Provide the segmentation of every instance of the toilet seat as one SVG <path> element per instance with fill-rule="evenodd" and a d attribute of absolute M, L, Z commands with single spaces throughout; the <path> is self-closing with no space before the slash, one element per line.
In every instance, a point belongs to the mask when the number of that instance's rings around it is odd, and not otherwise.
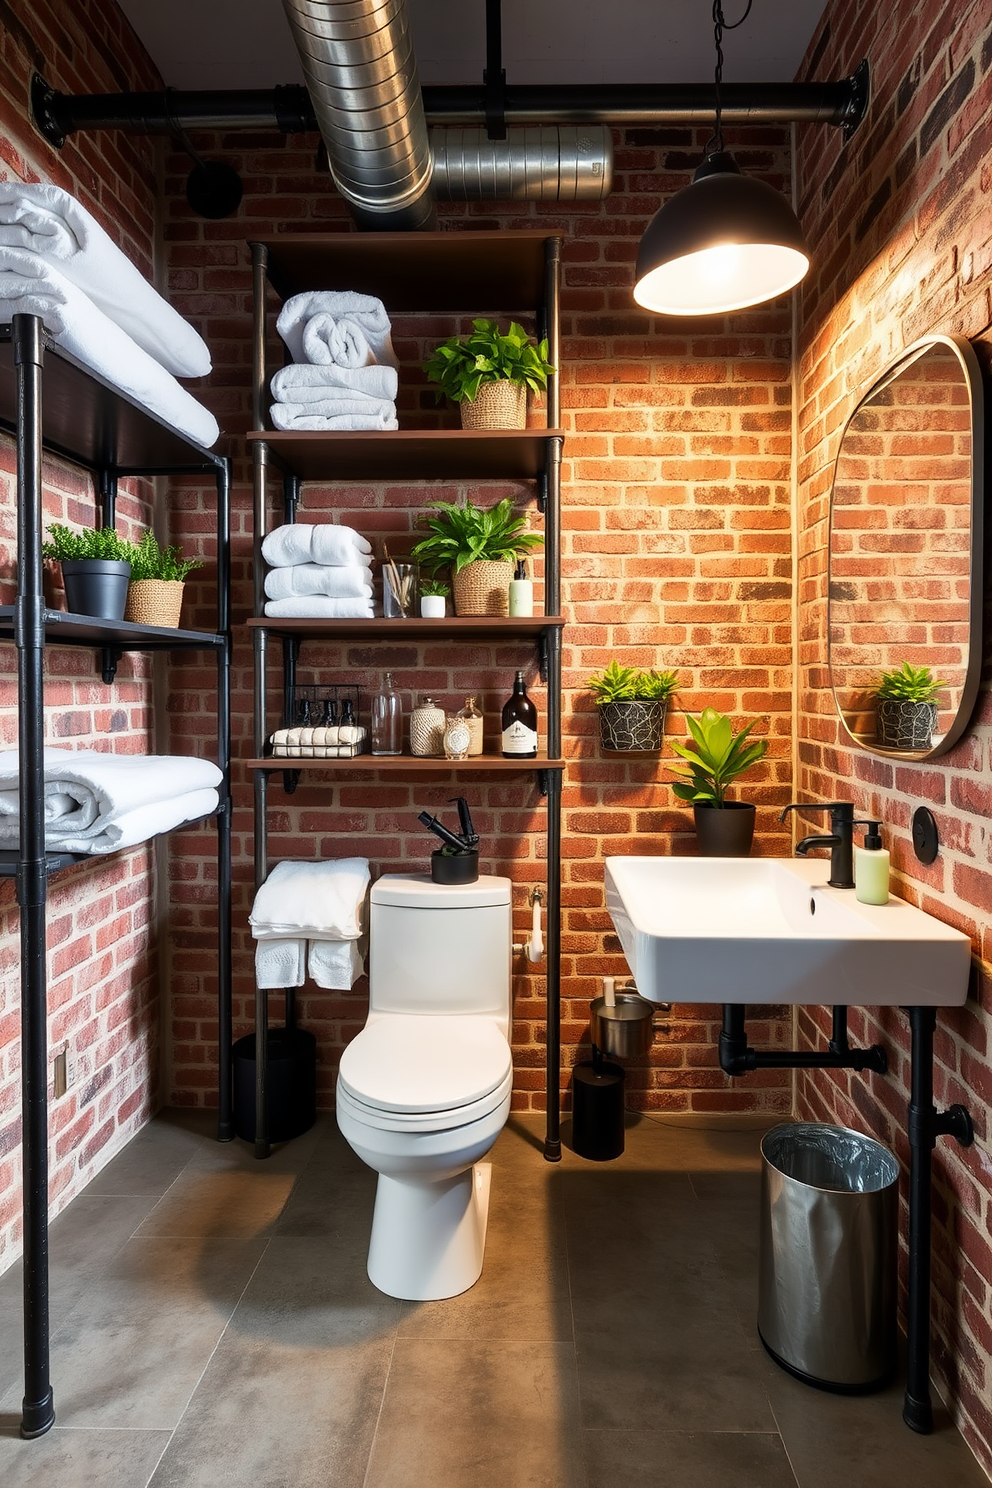
<path fill-rule="evenodd" d="M 459 1107 L 414 1113 L 386 1111 L 362 1101 L 353 1094 L 339 1075 L 336 1096 L 339 1124 L 341 1116 L 349 1117 L 362 1125 L 378 1130 L 399 1133 L 454 1133 L 488 1116 L 510 1100 L 513 1076 L 512 1069 L 498 1087 L 480 1100 Z"/>
<path fill-rule="evenodd" d="M 499 1028 L 490 1019 L 461 1016 L 391 1014 L 372 1018 L 342 1054 L 337 1086 L 358 1118 L 372 1125 L 405 1130 L 436 1130 L 473 1120 L 485 1115 L 500 1104 L 513 1081 L 511 1049 Z"/>

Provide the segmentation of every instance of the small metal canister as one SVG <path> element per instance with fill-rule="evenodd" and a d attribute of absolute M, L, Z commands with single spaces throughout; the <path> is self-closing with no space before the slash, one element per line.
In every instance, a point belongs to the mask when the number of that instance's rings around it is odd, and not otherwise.
<path fill-rule="evenodd" d="M 618 991 L 615 995 L 615 1007 L 608 1007 L 602 996 L 591 1003 L 591 1038 L 593 1045 L 606 1055 L 616 1058 L 634 1058 L 644 1054 L 651 1048 L 654 1036 L 653 1014 L 655 1010 L 654 1005 L 636 992 Z"/>

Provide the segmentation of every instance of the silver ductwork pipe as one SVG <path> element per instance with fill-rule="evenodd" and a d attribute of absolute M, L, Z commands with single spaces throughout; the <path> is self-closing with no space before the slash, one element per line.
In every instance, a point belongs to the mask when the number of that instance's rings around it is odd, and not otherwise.
<path fill-rule="evenodd" d="M 438 199 L 468 201 L 483 200 L 570 201 L 603 199 L 611 192 L 613 164 L 612 134 L 608 127 L 592 126 L 552 126 L 509 129 L 505 139 L 491 141 L 483 128 L 447 128 L 430 130 L 430 142 L 434 165 L 433 186 Z"/>
<path fill-rule="evenodd" d="M 435 226 L 435 212 L 431 186 L 432 160 L 414 52 L 404 0 L 283 0 L 335 184 L 350 206 L 358 226 L 367 229 L 416 230 Z"/>

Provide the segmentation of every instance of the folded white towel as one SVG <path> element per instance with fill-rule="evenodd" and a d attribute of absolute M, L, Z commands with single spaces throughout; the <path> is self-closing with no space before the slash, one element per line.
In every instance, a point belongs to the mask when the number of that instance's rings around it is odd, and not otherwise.
<path fill-rule="evenodd" d="M 305 979 L 305 959 L 306 941 L 301 938 L 282 938 L 265 940 L 256 944 L 255 955 L 255 971 L 256 983 L 260 989 L 270 990 L 303 986 Z"/>
<path fill-rule="evenodd" d="M 391 340 L 389 318 L 380 299 L 350 291 L 313 291 L 295 295 L 285 302 L 277 321 L 277 329 L 296 363 L 334 363 L 346 367 L 359 367 L 371 362 L 397 366 Z M 360 354 L 360 337 L 368 351 L 361 361 L 339 359 L 341 355 L 350 356 Z M 350 325 L 342 332 L 337 329 L 343 320 Z"/>
<path fill-rule="evenodd" d="M 393 400 L 376 398 L 347 389 L 330 387 L 325 390 L 326 396 L 318 400 L 305 402 L 282 402 L 272 405 L 273 422 L 279 417 L 286 419 L 301 417 L 331 417 L 341 415 L 353 415 L 396 420 L 396 405 Z"/>
<path fill-rule="evenodd" d="M 141 405 L 202 446 L 211 447 L 220 435 L 216 419 L 161 365 L 47 261 L 26 250 L 0 246 L 0 323 L 9 323 L 14 313 L 39 315 L 57 344 Z"/>
<path fill-rule="evenodd" d="M 221 771 L 209 760 L 186 756 L 125 755 L 52 746 L 44 750 L 46 826 L 54 832 L 77 835 L 81 833 L 96 835 L 109 823 L 127 813 L 202 789 L 218 787 L 222 779 Z M 0 751 L 0 825 L 18 822 L 18 750 Z"/>
<path fill-rule="evenodd" d="M 363 414 L 337 414 L 321 416 L 311 412 L 290 416 L 286 412 L 286 406 L 275 402 L 270 409 L 270 418 L 275 428 L 285 432 L 298 431 L 330 431 L 347 432 L 396 430 L 399 426 L 395 413 Z"/>
<path fill-rule="evenodd" d="M 266 597 L 277 600 L 298 596 L 322 594 L 332 598 L 366 598 L 372 595 L 372 579 L 370 569 L 362 565 L 334 566 L 308 563 L 286 567 L 272 568 L 265 577 L 264 586 Z"/>
<path fill-rule="evenodd" d="M 340 389 L 381 400 L 395 400 L 398 389 L 398 374 L 394 368 L 374 365 L 356 369 L 348 369 L 330 365 L 317 366 L 302 364 L 292 364 L 278 370 L 269 382 L 272 395 L 277 402 L 288 403 L 321 402 L 334 395 L 333 390 Z"/>
<path fill-rule="evenodd" d="M 312 563 L 328 566 L 371 566 L 371 543 L 350 526 L 326 522 L 313 524 L 306 523 L 284 524 L 267 534 L 262 543 L 262 554 L 267 564 L 273 567 L 284 567 Z"/>
<path fill-rule="evenodd" d="M 270 617 L 281 618 L 363 619 L 373 617 L 374 609 L 371 595 L 365 598 L 331 598 L 325 595 L 313 594 L 266 601 L 265 614 Z"/>
<path fill-rule="evenodd" d="M 364 972 L 363 940 L 320 940 L 310 939 L 307 966 L 309 974 L 318 987 L 329 990 L 349 990 Z"/>
<path fill-rule="evenodd" d="M 249 919 L 254 934 L 256 928 L 313 938 L 357 939 L 364 932 L 365 902 L 370 880 L 368 859 L 355 857 L 329 860 L 289 860 L 278 863 L 258 890 Z"/>
<path fill-rule="evenodd" d="M 54 263 L 59 271 L 153 358 L 175 376 L 200 377 L 211 372 L 210 349 L 190 324 L 154 289 L 80 202 L 60 188 L 47 183 L 0 182 L 0 245 L 30 250 Z"/>
<path fill-rule="evenodd" d="M 198 820 L 214 813 L 219 805 L 219 792 L 212 788 L 202 788 L 122 812 L 102 825 L 78 830 L 56 824 L 46 826 L 46 846 L 47 850 L 102 855 L 134 846 L 184 823 Z M 0 848 L 16 850 L 19 843 L 19 823 L 16 816 L 0 819 Z"/>

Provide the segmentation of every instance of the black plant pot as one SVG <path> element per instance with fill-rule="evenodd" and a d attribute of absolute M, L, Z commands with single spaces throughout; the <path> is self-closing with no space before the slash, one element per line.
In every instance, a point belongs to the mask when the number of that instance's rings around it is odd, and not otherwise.
<path fill-rule="evenodd" d="M 667 700 L 622 700 L 598 704 L 602 750 L 614 752 L 658 752 L 662 749 Z"/>
<path fill-rule="evenodd" d="M 130 562 L 112 560 L 62 560 L 61 567 L 67 607 L 70 612 L 115 621 L 123 620 L 131 571 Z"/>
<path fill-rule="evenodd" d="M 729 857 L 745 857 L 749 855 L 752 843 L 755 823 L 755 808 L 751 803 L 725 801 L 722 808 L 698 803 L 694 805 L 694 820 L 700 856 Z"/>
<path fill-rule="evenodd" d="M 468 851 L 446 854 L 442 848 L 431 853 L 431 876 L 434 883 L 445 885 L 458 885 L 476 882 L 479 876 L 479 851 Z"/>
<path fill-rule="evenodd" d="M 903 699 L 879 698 L 877 702 L 876 723 L 876 742 L 887 749 L 910 751 L 929 751 L 932 747 L 932 738 L 937 722 L 937 704 L 930 702 L 919 702 Z"/>

